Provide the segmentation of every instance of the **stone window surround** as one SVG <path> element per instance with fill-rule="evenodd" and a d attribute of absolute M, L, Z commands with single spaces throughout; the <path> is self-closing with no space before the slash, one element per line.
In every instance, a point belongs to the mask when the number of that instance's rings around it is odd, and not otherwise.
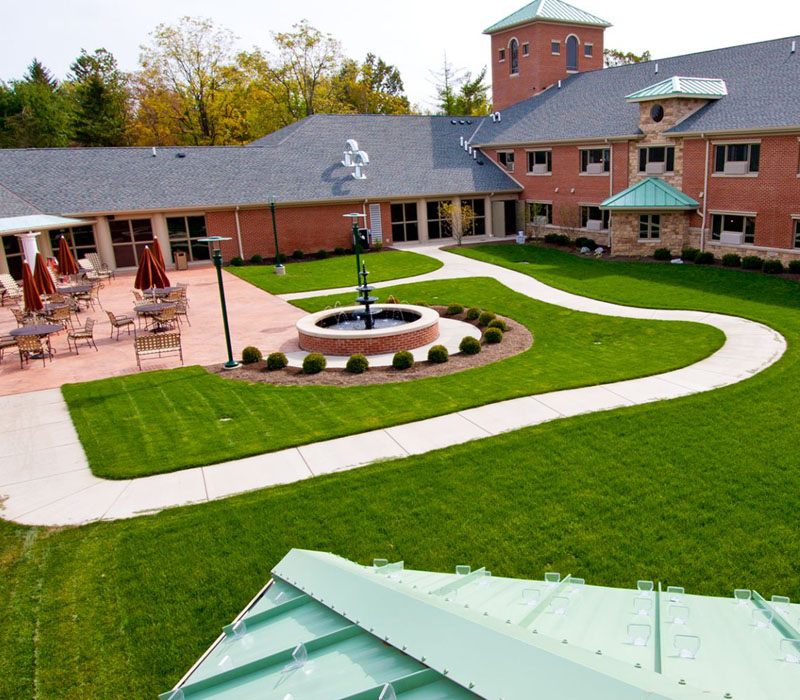
<path fill-rule="evenodd" d="M 522 57 L 526 57 L 530 55 L 530 42 L 525 42 L 521 44 L 521 48 L 522 50 L 521 55 Z"/>
<path fill-rule="evenodd" d="M 593 43 L 584 43 L 584 57 L 587 58 L 592 58 L 593 56 Z"/>
<path fill-rule="evenodd" d="M 646 142 L 637 146 L 636 156 L 637 158 L 637 172 L 640 173 L 647 172 L 638 169 L 641 156 L 640 154 L 641 150 L 648 150 L 651 148 L 673 148 L 673 170 L 665 170 L 664 174 L 675 174 L 674 164 L 675 166 L 675 154 L 677 151 L 675 141 L 672 142 Z M 667 160 L 665 151 L 665 168 Z"/>
<path fill-rule="evenodd" d="M 661 213 L 646 213 L 639 215 L 640 228 L 639 231 L 639 240 L 643 241 L 654 240 L 660 240 L 661 220 Z M 642 229 L 643 217 L 646 217 L 646 235 L 642 237 Z M 658 221 L 657 223 L 653 221 L 653 217 L 658 217 Z"/>
<path fill-rule="evenodd" d="M 526 175 L 531 176 L 552 176 L 552 147 L 545 147 L 543 148 L 533 148 L 525 150 L 526 156 Z M 534 173 L 528 166 L 530 162 L 530 158 L 529 154 L 538 152 L 551 152 L 550 161 L 550 170 L 545 173 Z"/>
<path fill-rule="evenodd" d="M 551 40 L 551 55 L 560 55 L 560 44 L 561 44 L 560 40 Z"/>
<path fill-rule="evenodd" d="M 498 52 L 498 62 L 502 63 L 505 62 L 506 58 L 506 48 L 500 48 Z"/>
<path fill-rule="evenodd" d="M 609 177 L 612 165 L 611 158 L 612 160 L 612 149 L 610 145 L 606 146 L 578 146 L 579 154 L 579 171 L 578 175 L 581 177 Z M 591 173 L 581 170 L 582 164 L 582 157 L 580 154 L 581 151 L 591 151 L 593 150 L 603 150 L 608 151 L 609 170 L 601 173 Z"/>
<path fill-rule="evenodd" d="M 723 172 L 714 172 L 714 155 L 716 146 L 741 145 L 761 145 L 762 140 L 759 138 L 748 138 L 744 139 L 735 139 L 713 140 L 710 143 L 712 148 L 710 168 L 710 176 L 713 178 L 758 178 L 760 170 L 755 172 L 749 172 L 742 174 L 727 174 Z"/>

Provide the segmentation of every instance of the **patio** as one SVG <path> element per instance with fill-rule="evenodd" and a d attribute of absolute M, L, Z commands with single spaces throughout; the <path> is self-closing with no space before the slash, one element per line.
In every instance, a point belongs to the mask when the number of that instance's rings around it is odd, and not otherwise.
<path fill-rule="evenodd" d="M 66 332 L 51 336 L 51 343 L 56 352 L 52 364 L 33 361 L 21 370 L 16 348 L 6 350 L 0 368 L 0 396 L 57 387 L 68 382 L 81 382 L 138 372 L 133 345 L 133 336 L 122 330 L 118 341 L 109 337 L 111 329 L 106 309 L 118 315 L 133 314 L 133 283 L 135 275 L 134 271 L 127 273 L 118 273 L 115 280 L 108 281 L 100 292 L 101 308 L 80 312 L 78 323 L 83 324 L 87 318 L 95 318 L 94 337 L 98 351 L 81 343 L 78 355 L 68 350 Z M 255 345 L 264 350 L 290 352 L 298 349 L 294 324 L 305 312 L 232 275 L 223 273 L 234 355 L 238 356 L 245 345 Z M 188 284 L 189 316 L 190 324 L 183 322 L 180 328 L 185 365 L 209 365 L 226 361 L 226 352 L 215 269 L 209 265 L 185 270 L 167 272 L 172 284 Z M 144 360 L 144 371 L 171 368 L 181 365 L 177 355 Z M 5 334 L 17 327 L 9 306 L 0 311 L 0 334 Z"/>

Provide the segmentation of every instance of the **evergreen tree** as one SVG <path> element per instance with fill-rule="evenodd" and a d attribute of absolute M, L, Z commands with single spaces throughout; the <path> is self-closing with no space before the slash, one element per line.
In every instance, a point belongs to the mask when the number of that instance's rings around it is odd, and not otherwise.
<path fill-rule="evenodd" d="M 436 80 L 437 104 L 437 113 L 442 115 L 455 116 L 480 116 L 490 114 L 491 106 L 488 99 L 489 86 L 485 84 L 486 70 L 485 66 L 474 79 L 471 72 L 453 68 L 448 61 L 445 53 L 442 71 L 433 74 Z"/>

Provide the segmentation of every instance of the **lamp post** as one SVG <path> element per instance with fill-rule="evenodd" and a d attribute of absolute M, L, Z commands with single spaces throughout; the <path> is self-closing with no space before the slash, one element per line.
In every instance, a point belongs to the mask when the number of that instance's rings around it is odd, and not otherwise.
<path fill-rule="evenodd" d="M 270 199 L 270 207 L 274 237 L 275 255 L 276 258 L 275 273 L 279 275 L 285 275 L 285 269 L 280 260 L 280 255 L 278 245 L 278 241 L 276 225 L 275 208 L 275 202 L 274 197 Z"/>
<path fill-rule="evenodd" d="M 233 357 L 231 341 L 224 290 L 222 272 L 222 260 L 221 249 L 219 243 L 225 240 L 233 240 L 229 237 L 212 236 L 196 240 L 199 242 L 206 242 L 210 245 L 217 243 L 212 252 L 213 262 L 217 272 L 217 277 L 220 300 L 225 335 L 227 348 L 228 361 L 223 365 L 225 369 L 233 369 L 239 366 L 239 363 L 234 360 Z"/>
<path fill-rule="evenodd" d="M 351 233 L 353 241 L 353 247 L 356 258 L 357 278 L 359 285 L 360 283 L 360 277 L 359 277 L 361 270 L 360 256 L 361 250 L 358 221 L 359 218 L 366 218 L 366 215 L 361 213 L 351 213 L 343 215 L 346 218 L 352 218 L 352 229 Z"/>

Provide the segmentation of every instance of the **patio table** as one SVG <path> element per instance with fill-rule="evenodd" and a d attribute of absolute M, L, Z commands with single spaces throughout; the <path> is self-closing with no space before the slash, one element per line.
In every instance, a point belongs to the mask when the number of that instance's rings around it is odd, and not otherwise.
<path fill-rule="evenodd" d="M 134 309 L 137 314 L 145 314 L 157 313 L 171 306 L 175 306 L 175 302 L 166 302 L 162 303 L 154 303 L 138 305 Z"/>
<path fill-rule="evenodd" d="M 180 287 L 174 286 L 169 287 L 159 288 L 154 288 L 143 290 L 143 294 L 159 297 L 160 296 L 166 296 L 172 292 L 180 290 Z"/>
<path fill-rule="evenodd" d="M 93 285 L 72 285 L 68 286 L 58 286 L 57 291 L 62 294 L 69 295 L 87 293 L 91 291 Z"/>
<path fill-rule="evenodd" d="M 66 302 L 48 302 L 43 305 L 42 311 L 48 313 L 46 312 L 51 312 L 56 309 L 68 307 L 70 305 Z"/>
<path fill-rule="evenodd" d="M 13 337 L 20 336 L 34 336 L 45 337 L 57 332 L 65 330 L 63 326 L 59 324 L 40 324 L 36 325 L 24 326 L 9 331 L 9 335 Z"/>

